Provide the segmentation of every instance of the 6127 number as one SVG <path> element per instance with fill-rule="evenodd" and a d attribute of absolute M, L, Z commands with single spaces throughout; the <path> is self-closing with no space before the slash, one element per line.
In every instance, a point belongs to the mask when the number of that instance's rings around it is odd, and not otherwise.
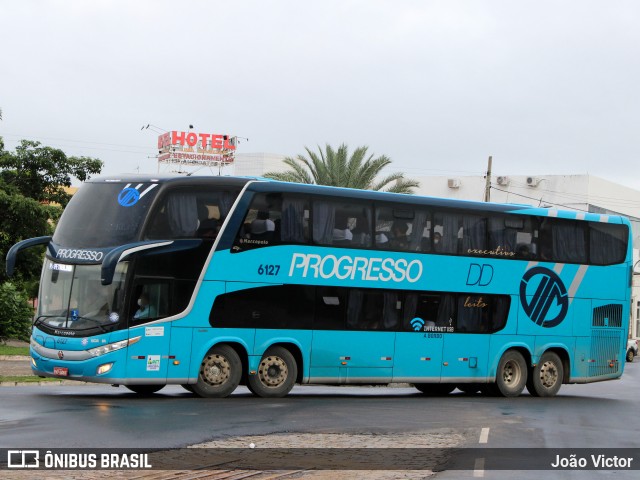
<path fill-rule="evenodd" d="M 261 275 L 274 276 L 278 275 L 280 269 L 280 265 L 270 265 L 266 264 L 264 265 L 260 264 L 258 268 L 258 274 Z"/>

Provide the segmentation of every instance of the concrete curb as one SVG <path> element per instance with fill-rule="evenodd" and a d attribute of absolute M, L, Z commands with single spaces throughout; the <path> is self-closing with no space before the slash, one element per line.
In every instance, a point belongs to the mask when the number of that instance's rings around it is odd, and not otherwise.
<path fill-rule="evenodd" d="M 16 355 L 0 355 L 0 361 L 29 361 L 31 357 L 30 356 Z"/>

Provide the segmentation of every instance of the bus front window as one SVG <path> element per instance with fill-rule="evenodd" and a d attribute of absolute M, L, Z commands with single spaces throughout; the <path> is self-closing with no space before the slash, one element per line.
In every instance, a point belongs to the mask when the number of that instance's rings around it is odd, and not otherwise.
<path fill-rule="evenodd" d="M 119 323 L 124 308 L 124 284 L 128 263 L 122 262 L 118 264 L 112 284 L 107 286 L 101 285 L 101 265 L 69 265 L 56 263 L 46 258 L 41 284 L 41 290 L 38 321 L 47 326 L 80 331 L 97 328 L 104 330 Z"/>

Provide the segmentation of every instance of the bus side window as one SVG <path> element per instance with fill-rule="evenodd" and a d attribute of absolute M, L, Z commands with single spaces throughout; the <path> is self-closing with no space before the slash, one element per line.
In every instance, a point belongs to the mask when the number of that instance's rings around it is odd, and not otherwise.
<path fill-rule="evenodd" d="M 369 205 L 355 202 L 344 203 L 332 201 L 314 200 L 312 204 L 313 208 L 313 223 L 312 227 L 313 233 L 313 242 L 320 245 L 370 247 L 371 237 L 369 228 L 371 216 L 371 209 Z"/>
<path fill-rule="evenodd" d="M 485 297 L 477 295 L 458 295 L 458 314 L 456 324 L 456 332 L 476 333 L 485 332 L 489 329 L 487 323 L 489 319 L 489 304 Z"/>
<path fill-rule="evenodd" d="M 552 231 L 553 253 L 553 260 L 558 262 L 577 263 L 587 263 L 586 222 L 574 222 L 561 219 L 553 219 L 551 225 Z"/>
<path fill-rule="evenodd" d="M 134 288 L 135 294 L 132 299 L 133 303 L 130 309 L 132 313 L 132 323 L 139 324 L 156 319 L 165 317 L 169 315 L 170 306 L 169 304 L 170 294 L 169 283 L 166 281 L 158 283 L 146 282 L 140 283 Z"/>
<path fill-rule="evenodd" d="M 248 249 L 267 246 L 279 243 L 280 237 L 280 232 L 282 208 L 282 196 L 279 194 L 256 194 L 253 199 L 250 205 L 242 225 L 237 233 L 234 243 L 234 251 L 240 251 Z"/>
<path fill-rule="evenodd" d="M 282 208 L 280 224 L 276 231 L 279 232 L 282 243 L 308 243 L 310 210 L 307 200 L 293 197 L 285 195 L 282 202 Z"/>
<path fill-rule="evenodd" d="M 462 232 L 463 238 L 463 243 L 462 254 L 469 255 L 477 254 L 478 251 L 484 252 L 487 248 L 487 219 L 476 215 L 471 215 L 465 214 L 463 217 L 463 228 Z"/>
<path fill-rule="evenodd" d="M 456 324 L 456 332 L 465 333 L 490 333 L 495 332 L 505 327 L 508 316 L 510 301 L 510 297 L 503 295 L 488 295 L 458 294 L 458 312 Z"/>
<path fill-rule="evenodd" d="M 439 308 L 441 301 L 441 294 L 424 292 L 406 292 L 403 316 L 403 331 L 408 331 L 415 330 L 411 322 L 415 318 L 421 318 L 426 326 L 435 326 L 437 322 Z"/>
<path fill-rule="evenodd" d="M 434 248 L 436 252 L 454 254 L 458 253 L 459 249 L 459 240 L 461 240 L 462 228 L 462 215 L 449 212 L 445 213 L 438 213 L 434 214 L 434 236 L 437 232 L 440 237 L 437 246 L 434 239 Z"/>
<path fill-rule="evenodd" d="M 343 330 L 345 327 L 345 317 L 346 317 L 348 290 L 335 287 L 317 287 L 316 292 L 316 304 L 314 324 L 314 329 L 321 330 Z"/>
<path fill-rule="evenodd" d="M 623 262 L 626 253 L 627 247 L 628 229 L 625 225 L 590 222 L 589 242 L 590 262 L 596 265 L 605 265 Z"/>
<path fill-rule="evenodd" d="M 349 292 L 347 312 L 347 328 L 351 330 L 364 330 L 368 331 L 389 330 L 395 330 L 398 320 L 398 315 L 400 307 L 397 292 L 387 292 L 375 290 L 351 289 Z"/>

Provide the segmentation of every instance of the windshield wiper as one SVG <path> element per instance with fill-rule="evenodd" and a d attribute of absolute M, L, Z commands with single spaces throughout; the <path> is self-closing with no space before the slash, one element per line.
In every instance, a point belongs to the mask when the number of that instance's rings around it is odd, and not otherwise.
<path fill-rule="evenodd" d="M 76 321 L 79 320 L 87 320 L 96 323 L 99 328 L 104 332 L 108 332 L 110 330 L 107 330 L 101 322 L 102 321 L 92 318 L 88 317 L 78 316 Z"/>

